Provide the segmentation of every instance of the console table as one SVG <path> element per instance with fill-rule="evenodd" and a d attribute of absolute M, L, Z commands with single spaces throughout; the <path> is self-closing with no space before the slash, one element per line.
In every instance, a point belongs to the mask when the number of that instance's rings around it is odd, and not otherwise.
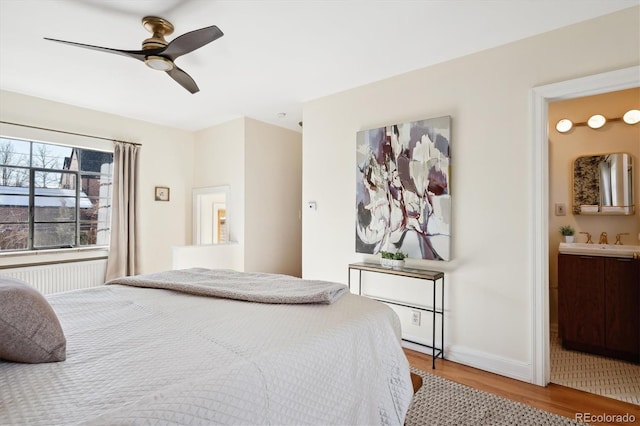
<path fill-rule="evenodd" d="M 428 348 L 432 350 L 432 368 L 435 369 L 435 360 L 439 356 L 444 360 L 444 273 L 439 271 L 434 271 L 411 268 L 389 269 L 376 264 L 360 262 L 362 263 L 353 263 L 348 265 L 348 271 L 349 275 L 348 280 L 349 289 L 351 289 L 351 271 L 356 269 L 359 273 L 358 278 L 358 294 L 362 296 L 362 272 L 368 272 L 385 274 L 431 281 L 433 286 L 432 303 L 430 308 L 376 297 L 368 296 L 376 300 L 386 303 L 432 313 L 432 345 L 428 345 L 403 338 L 404 341 Z M 436 318 L 439 314 L 441 320 L 440 341 L 440 346 L 436 345 Z M 436 283 L 440 282 L 441 288 L 441 295 L 440 306 L 437 308 L 436 291 Z"/>

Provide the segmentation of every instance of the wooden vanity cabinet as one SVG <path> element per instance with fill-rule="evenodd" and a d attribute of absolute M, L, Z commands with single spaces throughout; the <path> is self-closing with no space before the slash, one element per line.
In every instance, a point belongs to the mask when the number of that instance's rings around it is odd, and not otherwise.
<path fill-rule="evenodd" d="M 604 257 L 560 254 L 558 264 L 558 319 L 559 335 L 564 348 L 589 351 L 593 348 L 604 347 L 605 343 L 605 329 L 604 325 L 605 311 L 604 286 Z"/>
<path fill-rule="evenodd" d="M 558 304 L 559 334 L 563 347 L 627 360 L 640 363 L 640 259 L 564 254 L 560 253 L 558 261 Z"/>
<path fill-rule="evenodd" d="M 636 362 L 640 362 L 640 276 L 639 271 L 640 260 L 627 258 L 605 258 L 605 265 L 605 345 L 606 349 L 619 353 L 621 358 L 630 353 Z"/>

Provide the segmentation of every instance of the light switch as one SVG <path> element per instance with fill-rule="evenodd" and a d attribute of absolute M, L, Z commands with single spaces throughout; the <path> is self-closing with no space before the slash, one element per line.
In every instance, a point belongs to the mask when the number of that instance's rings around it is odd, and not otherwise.
<path fill-rule="evenodd" d="M 566 214 L 566 205 L 563 203 L 556 203 L 555 206 L 555 215 L 558 216 L 565 216 Z"/>
<path fill-rule="evenodd" d="M 308 202 L 307 203 L 307 210 L 313 211 L 317 210 L 317 203 L 314 201 L 310 201 Z"/>

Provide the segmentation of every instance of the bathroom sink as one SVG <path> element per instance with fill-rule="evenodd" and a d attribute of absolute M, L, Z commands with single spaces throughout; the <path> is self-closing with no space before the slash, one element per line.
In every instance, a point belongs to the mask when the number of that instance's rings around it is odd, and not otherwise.
<path fill-rule="evenodd" d="M 568 254 L 578 254 L 602 256 L 613 257 L 622 257 L 633 258 L 635 253 L 640 256 L 640 245 L 624 245 L 602 244 L 572 243 L 560 243 L 558 252 Z"/>

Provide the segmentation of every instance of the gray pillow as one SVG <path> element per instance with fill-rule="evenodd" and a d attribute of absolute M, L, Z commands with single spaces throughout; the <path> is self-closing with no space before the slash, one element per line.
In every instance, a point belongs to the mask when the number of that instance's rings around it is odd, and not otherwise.
<path fill-rule="evenodd" d="M 45 298 L 35 289 L 23 281 L 7 277 L 0 276 L 0 358 L 4 360 L 27 363 L 38 363 L 62 361 L 66 359 L 66 338 L 54 311 Z"/>

